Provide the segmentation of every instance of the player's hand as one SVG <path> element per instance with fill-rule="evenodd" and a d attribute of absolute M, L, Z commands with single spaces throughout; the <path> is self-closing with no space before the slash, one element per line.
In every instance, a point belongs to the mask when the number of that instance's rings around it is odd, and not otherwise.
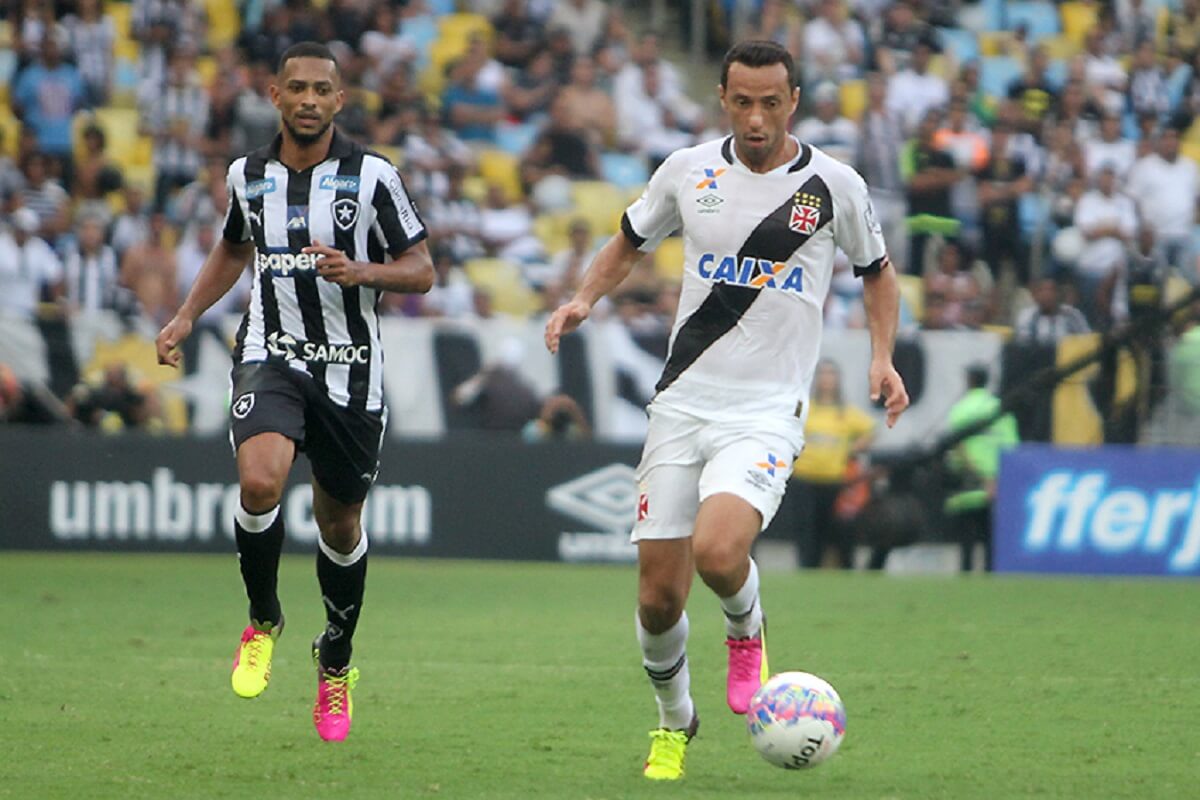
<path fill-rule="evenodd" d="M 160 331 L 155 341 L 158 364 L 178 368 L 181 358 L 181 353 L 176 349 L 190 334 L 192 330 L 192 322 L 185 317 L 176 316 Z"/>
<path fill-rule="evenodd" d="M 883 396 L 886 412 L 886 426 L 892 428 L 900 416 L 909 405 L 909 398 L 903 381 L 890 359 L 883 361 L 872 361 L 869 373 L 870 396 L 871 402 L 876 402 Z"/>
<path fill-rule="evenodd" d="M 318 255 L 316 266 L 319 276 L 332 283 L 346 287 L 353 287 L 358 286 L 365 282 L 363 266 L 349 260 L 343 252 L 322 244 L 315 238 L 311 246 L 303 248 L 302 253 Z"/>
<path fill-rule="evenodd" d="M 591 306 L 583 301 L 573 300 L 558 308 L 551 316 L 547 323 L 544 336 L 545 343 L 550 353 L 557 354 L 561 337 L 577 329 L 590 315 Z"/>

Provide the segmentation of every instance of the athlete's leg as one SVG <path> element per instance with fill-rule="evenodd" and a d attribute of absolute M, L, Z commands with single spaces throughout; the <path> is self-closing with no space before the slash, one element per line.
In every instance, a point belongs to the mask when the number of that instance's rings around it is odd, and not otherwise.
<path fill-rule="evenodd" d="M 262 432 L 247 438 L 237 449 L 237 456 L 241 501 L 236 517 L 235 531 L 240 567 L 249 601 L 252 624 L 261 627 L 280 624 L 282 614 L 276 590 L 278 563 L 284 536 L 283 519 L 279 512 L 279 505 L 286 479 L 295 455 L 296 444 L 282 433 Z"/>
<path fill-rule="evenodd" d="M 352 649 L 352 640 L 360 613 L 364 593 L 368 542 L 361 526 L 362 502 L 346 504 L 333 497 L 314 479 L 313 484 L 313 512 L 320 531 L 317 558 L 317 572 L 327 619 L 320 647 L 321 665 L 327 669 L 338 670 L 349 665 Z"/>
<path fill-rule="evenodd" d="M 694 716 L 686 654 L 688 623 L 685 608 L 693 573 L 690 539 L 641 540 L 638 544 L 639 576 L 637 634 L 643 657 L 643 665 L 654 688 L 659 712 L 661 727 L 673 730 L 686 729 Z"/>

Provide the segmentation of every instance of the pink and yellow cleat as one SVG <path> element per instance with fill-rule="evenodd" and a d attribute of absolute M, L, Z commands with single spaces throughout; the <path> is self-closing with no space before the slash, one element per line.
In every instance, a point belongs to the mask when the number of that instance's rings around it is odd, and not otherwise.
<path fill-rule="evenodd" d="M 249 699 L 259 696 L 267 687 L 270 679 L 273 650 L 283 628 L 282 620 L 277 624 L 269 624 L 253 623 L 245 628 L 235 654 L 231 679 L 232 688 L 238 696 Z"/>
<path fill-rule="evenodd" d="M 757 635 L 747 638 L 727 638 L 726 644 L 729 649 L 727 680 L 727 704 L 733 712 L 740 715 L 746 714 L 754 694 L 769 677 L 769 672 L 765 638 L 765 620 Z"/>
<path fill-rule="evenodd" d="M 327 670 L 321 666 L 319 658 L 319 636 L 313 645 L 313 658 L 318 677 L 318 689 L 313 708 L 313 721 L 319 736 L 326 741 L 343 741 L 347 736 L 351 726 L 353 705 L 351 693 L 359 678 L 359 672 L 357 668 L 346 667 L 339 670 Z"/>

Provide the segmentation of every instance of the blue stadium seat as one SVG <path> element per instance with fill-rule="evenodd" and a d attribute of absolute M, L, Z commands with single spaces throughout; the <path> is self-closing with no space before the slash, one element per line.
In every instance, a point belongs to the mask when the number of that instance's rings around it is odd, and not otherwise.
<path fill-rule="evenodd" d="M 1006 97 L 1010 84 L 1022 75 L 1022 68 L 1019 61 L 1009 56 L 993 56 L 982 59 L 980 66 L 980 87 L 985 93 L 994 97 Z"/>
<path fill-rule="evenodd" d="M 1049 225 L 1050 215 L 1050 205 L 1040 193 L 1034 191 L 1023 194 L 1018 201 L 1018 217 L 1021 229 L 1025 236 L 1030 236 L 1040 227 Z"/>
<path fill-rule="evenodd" d="M 982 0 L 979 5 L 984 14 L 984 31 L 997 31 L 1005 29 L 1005 0 Z"/>
<path fill-rule="evenodd" d="M 1190 84 L 1193 74 L 1192 66 L 1184 64 L 1179 67 L 1170 74 L 1166 81 L 1166 88 L 1171 111 L 1178 109 Z"/>
<path fill-rule="evenodd" d="M 1061 89 L 1065 84 L 1069 76 L 1069 66 L 1067 61 L 1060 59 L 1050 62 L 1046 71 L 1045 76 L 1047 80 L 1056 91 Z"/>
<path fill-rule="evenodd" d="M 537 137 L 540 127 L 535 123 L 512 123 L 502 122 L 496 126 L 496 145 L 503 151 L 519 156 L 524 154 L 529 148 Z"/>
<path fill-rule="evenodd" d="M 648 170 L 644 159 L 636 156 L 620 153 L 605 153 L 600 156 L 602 176 L 604 180 L 623 189 L 638 187 L 644 185 L 648 180 Z"/>
<path fill-rule="evenodd" d="M 426 4 L 432 14 L 439 17 L 457 12 L 455 0 L 427 0 Z"/>
<path fill-rule="evenodd" d="M 1034 42 L 1056 35 L 1060 32 L 1058 11 L 1054 4 L 1041 0 L 1023 0 L 1007 3 L 1005 8 L 1006 20 L 1006 28 L 1012 30 L 1023 24 L 1027 27 L 1030 41 Z"/>
<path fill-rule="evenodd" d="M 969 62 L 978 59 L 980 55 L 978 39 L 976 35 L 968 31 L 956 28 L 937 28 L 938 40 L 943 49 L 951 53 L 960 64 Z"/>

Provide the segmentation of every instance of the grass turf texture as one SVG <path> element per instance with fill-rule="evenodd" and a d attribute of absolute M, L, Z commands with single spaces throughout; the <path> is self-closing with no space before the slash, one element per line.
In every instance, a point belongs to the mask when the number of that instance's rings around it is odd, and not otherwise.
<path fill-rule="evenodd" d="M 764 763 L 751 748 L 743 723 L 724 707 L 724 646 L 718 606 L 698 581 L 692 604 L 691 671 L 702 723 L 683 785 L 650 785 L 639 775 L 655 713 L 633 634 L 634 570 L 627 568 L 373 560 L 355 658 L 362 671 L 351 738 L 339 746 L 319 742 L 308 715 L 315 686 L 308 645 L 323 620 L 311 558 L 284 558 L 280 588 L 289 624 L 276 652 L 271 687 L 256 701 L 239 700 L 228 687 L 231 657 L 245 618 L 241 587 L 233 557 L 44 555 L 0 554 L 0 798 L 222 798 L 226 797 L 455 798 L 797 798 L 1195 797 L 1200 768 L 1196 583 L 992 578 L 897 579 L 874 575 L 766 573 L 764 582 L 773 668 L 810 670 L 831 680 L 848 704 L 848 735 L 837 758 L 813 770 L 789 773 Z"/>

